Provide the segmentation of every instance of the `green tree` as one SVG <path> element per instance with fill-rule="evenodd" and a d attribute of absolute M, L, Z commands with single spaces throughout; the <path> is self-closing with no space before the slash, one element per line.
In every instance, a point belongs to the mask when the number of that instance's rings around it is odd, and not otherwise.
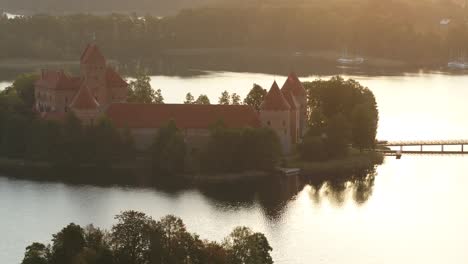
<path fill-rule="evenodd" d="M 238 94 L 234 93 L 231 96 L 231 104 L 234 105 L 240 105 L 241 103 L 241 98 Z"/>
<path fill-rule="evenodd" d="M 175 122 L 171 120 L 167 125 L 160 128 L 155 138 L 153 145 L 151 146 L 152 162 L 154 172 L 169 175 L 173 175 L 184 171 L 186 148 L 184 137 L 176 126 Z"/>
<path fill-rule="evenodd" d="M 49 264 L 48 259 L 50 255 L 50 251 L 48 247 L 47 248 L 44 244 L 38 243 L 34 243 L 29 246 L 26 249 L 25 255 L 23 260 L 20 264 Z"/>
<path fill-rule="evenodd" d="M 193 95 L 189 92 L 190 93 L 187 93 L 185 98 L 186 98 L 184 102 L 184 104 L 194 104 L 195 99 L 194 99 Z"/>
<path fill-rule="evenodd" d="M 206 242 L 204 246 L 202 258 L 202 263 L 222 264 L 229 263 L 229 258 L 228 251 L 221 245 L 215 242 Z"/>
<path fill-rule="evenodd" d="M 155 91 L 151 86 L 150 81 L 150 77 L 145 73 L 139 72 L 135 80 L 134 80 L 129 83 L 129 90 L 128 101 L 138 103 L 152 103 L 163 104 L 164 100 L 161 93 L 161 90 L 159 89 Z"/>
<path fill-rule="evenodd" d="M 95 126 L 89 127 L 87 128 L 88 132 L 88 139 L 90 144 L 87 147 L 93 155 L 91 160 L 97 165 L 103 167 L 109 167 L 113 161 L 117 160 L 121 149 L 122 142 L 119 133 L 112 123 L 111 120 L 105 117 L 101 117 Z"/>
<path fill-rule="evenodd" d="M 337 114 L 329 120 L 328 125 L 325 131 L 325 141 L 328 152 L 331 158 L 344 156 L 347 154 L 349 147 L 351 143 L 351 138 L 352 134 L 351 127 L 348 121 L 343 114 Z"/>
<path fill-rule="evenodd" d="M 5 124 L 3 125 L 2 138 L 0 139 L 1 153 L 3 155 L 12 158 L 20 158 L 24 157 L 26 151 L 27 133 L 28 123 L 28 119 L 21 115 L 16 113 L 10 113 L 4 120 Z"/>
<path fill-rule="evenodd" d="M 264 235 L 260 233 L 253 233 L 249 228 L 243 227 L 239 227 L 234 229 L 234 230 L 225 241 L 225 245 L 229 253 L 230 263 L 237 264 L 242 264 L 246 263 L 253 264 L 269 264 L 273 263 L 270 253 L 272 249 Z"/>
<path fill-rule="evenodd" d="M 51 121 L 47 121 L 40 119 L 34 119 L 31 123 L 27 132 L 26 151 L 25 158 L 29 160 L 38 161 L 51 161 L 51 155 L 50 155 L 54 145 L 60 135 L 60 125 L 56 122 Z"/>
<path fill-rule="evenodd" d="M 154 101 L 155 104 L 164 104 L 164 96 L 163 98 L 162 93 L 160 89 L 158 89 L 157 91 L 156 89 L 155 96 L 156 94 Z"/>
<path fill-rule="evenodd" d="M 203 244 L 198 238 L 198 236 L 190 234 L 186 229 L 185 225 L 181 219 L 171 215 L 168 215 L 157 222 L 152 234 L 151 245 L 151 254 L 153 262 L 158 263 L 176 264 L 179 263 L 201 263 Z"/>
<path fill-rule="evenodd" d="M 230 103 L 230 96 L 228 92 L 227 91 L 223 91 L 225 92 L 222 92 L 221 97 L 219 99 L 219 104 L 222 105 L 229 105 Z"/>
<path fill-rule="evenodd" d="M 264 170 L 268 171 L 274 169 L 278 162 L 281 155 L 281 149 L 279 140 L 276 134 L 271 129 L 259 128 L 229 129 L 221 125 L 214 127 L 211 132 L 211 136 L 207 146 L 201 156 L 201 166 L 203 170 L 214 172 L 232 172 L 250 170 Z"/>
<path fill-rule="evenodd" d="M 155 223 L 150 217 L 143 213 L 135 211 L 126 211 L 114 217 L 118 221 L 112 228 L 110 244 L 115 256 L 116 262 L 118 264 L 141 264 L 148 263 L 149 259 L 150 239 L 150 232 Z"/>
<path fill-rule="evenodd" d="M 34 85 L 38 77 L 36 74 L 23 74 L 18 76 L 15 80 L 12 85 L 12 88 L 15 89 L 18 95 L 24 103 L 26 107 L 32 109 L 34 105 L 35 99 L 34 89 Z"/>
<path fill-rule="evenodd" d="M 361 150 L 367 148 L 373 148 L 375 144 L 377 127 L 377 121 L 375 117 L 375 111 L 373 107 L 367 104 L 360 104 L 355 107 L 352 113 L 352 139 L 353 145 Z"/>
<path fill-rule="evenodd" d="M 364 87 L 356 81 L 351 79 L 345 81 L 340 75 L 327 80 L 320 80 L 304 83 L 306 89 L 308 94 L 308 104 L 310 115 L 309 120 L 310 128 L 308 133 L 299 148 L 302 158 L 309 160 L 322 160 L 346 155 L 348 149 L 351 144 L 355 147 L 360 149 L 373 147 L 375 140 L 379 119 L 377 106 L 375 98 L 373 94 L 368 88 Z"/>
<path fill-rule="evenodd" d="M 82 228 L 78 225 L 72 223 L 53 236 L 52 243 L 53 241 L 50 263 L 53 264 L 74 263 L 73 262 L 82 251 L 86 245 L 85 243 L 84 232 Z"/>
<path fill-rule="evenodd" d="M 136 150 L 134 138 L 131 131 L 128 127 L 125 127 L 122 132 L 120 138 L 121 136 L 121 143 L 120 158 L 124 160 L 131 160 L 135 158 L 135 154 Z"/>
<path fill-rule="evenodd" d="M 201 94 L 196 100 L 194 103 L 196 104 L 205 105 L 210 105 L 210 101 L 207 95 Z"/>
<path fill-rule="evenodd" d="M 267 94 L 267 90 L 262 88 L 260 85 L 256 84 L 255 83 L 253 87 L 250 91 L 244 100 L 244 104 L 252 106 L 252 107 L 258 111 L 260 111 L 260 107 L 263 101 L 266 94 Z"/>
<path fill-rule="evenodd" d="M 92 225 L 87 225 L 84 230 L 84 235 L 86 243 L 86 247 L 83 251 L 79 256 L 80 261 L 77 263 L 96 264 L 114 264 L 113 253 L 110 247 L 110 241 L 108 241 L 108 236 L 105 232 L 98 228 L 96 228 Z"/>
<path fill-rule="evenodd" d="M 87 155 L 86 146 L 87 146 L 86 141 L 85 132 L 83 126 L 81 122 L 72 112 L 68 112 L 62 125 L 61 124 L 60 134 L 55 144 L 53 145 L 51 153 L 52 161 L 60 167 L 73 168 L 78 166 L 84 162 L 89 160 L 89 152 Z"/>

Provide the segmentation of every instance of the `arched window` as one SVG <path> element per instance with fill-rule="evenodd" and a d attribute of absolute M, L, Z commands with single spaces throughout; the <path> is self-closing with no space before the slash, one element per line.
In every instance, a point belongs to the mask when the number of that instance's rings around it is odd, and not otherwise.
<path fill-rule="evenodd" d="M 267 121 L 267 125 L 270 126 L 271 126 L 271 121 Z"/>

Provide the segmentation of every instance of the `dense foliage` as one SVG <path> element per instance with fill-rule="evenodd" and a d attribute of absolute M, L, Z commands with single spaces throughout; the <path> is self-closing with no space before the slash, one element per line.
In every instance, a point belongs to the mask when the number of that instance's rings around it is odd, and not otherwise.
<path fill-rule="evenodd" d="M 303 83 L 308 93 L 309 122 L 310 128 L 304 139 L 303 143 L 299 146 L 299 150 L 303 158 L 309 160 L 324 160 L 338 157 L 346 155 L 350 145 L 361 150 L 373 148 L 375 143 L 379 116 L 376 101 L 372 92 L 352 79 L 346 80 L 338 76 L 327 81 L 321 80 Z"/>
<path fill-rule="evenodd" d="M 176 15 L 163 17 L 149 16 L 143 17 L 113 14 L 104 16 L 84 15 L 53 16 L 43 15 L 12 19 L 0 18 L 0 32 L 15 32 L 0 35 L 0 58 L 20 57 L 50 59 L 75 59 L 95 33 L 99 44 L 108 57 L 124 61 L 143 59 L 165 58 L 164 51 L 177 49 L 242 48 L 269 50 L 308 51 L 327 51 L 331 50 L 341 53 L 346 47 L 349 52 L 368 56 L 391 58 L 408 61 L 431 61 L 439 59 L 446 60 L 451 56 L 457 56 L 466 49 L 468 41 L 468 26 L 465 22 L 467 12 L 449 0 L 432 1 L 387 0 L 374 1 L 362 0 L 348 1 L 342 0 L 320 1 L 271 1 L 237 1 L 228 7 L 202 8 L 184 10 Z M 452 19 L 448 25 L 439 24 L 444 17 Z M 136 4 L 131 3 L 132 7 L 124 10 L 134 10 Z M 145 8 L 144 14 L 152 11 Z M 48 7 L 47 11 L 55 9 Z"/>
<path fill-rule="evenodd" d="M 264 235 L 260 233 L 254 233 L 249 228 L 243 227 L 235 228 L 222 244 L 200 239 L 198 235 L 188 232 L 185 225 L 181 219 L 170 215 L 156 221 L 142 212 L 132 211 L 125 211 L 115 217 L 117 222 L 112 228 L 110 232 L 96 228 L 91 225 L 84 228 L 72 223 L 53 236 L 51 245 L 46 245 L 36 242 L 27 247 L 22 264 L 60 264 L 69 263 L 92 264 L 176 264 L 180 263 L 195 264 L 209 263 L 218 264 L 268 264 L 273 263 L 270 253 L 272 249 Z"/>
<path fill-rule="evenodd" d="M 185 99 L 184 104 L 196 104 L 205 105 L 209 105 L 211 104 L 209 99 L 207 95 L 203 94 L 200 94 L 198 98 L 197 97 L 196 101 L 194 97 L 190 92 L 186 94 L 186 98 Z"/>
<path fill-rule="evenodd" d="M 155 172 L 168 176 L 179 173 L 184 172 L 186 154 L 186 145 L 183 134 L 178 129 L 174 121 L 170 121 L 167 125 L 160 127 L 153 144 L 151 147 L 152 164 Z"/>
<path fill-rule="evenodd" d="M 232 172 L 250 170 L 273 170 L 278 163 L 281 156 L 281 149 L 278 137 L 272 130 L 265 128 L 254 129 L 250 128 L 238 129 L 231 129 L 224 127 L 222 122 L 212 129 L 212 134 L 209 142 L 205 150 L 203 151 L 201 161 L 202 169 L 211 172 Z"/>
<path fill-rule="evenodd" d="M 150 83 L 150 77 L 145 73 L 139 71 L 136 76 L 135 80 L 130 81 L 129 85 L 128 102 L 137 103 L 149 103 L 164 104 L 164 99 L 160 89 L 156 90 L 153 89 Z"/>
<path fill-rule="evenodd" d="M 252 89 L 249 92 L 244 100 L 244 104 L 252 106 L 256 111 L 260 111 L 260 107 L 263 102 L 264 98 L 267 93 L 267 90 L 262 88 L 259 84 L 254 84 Z"/>

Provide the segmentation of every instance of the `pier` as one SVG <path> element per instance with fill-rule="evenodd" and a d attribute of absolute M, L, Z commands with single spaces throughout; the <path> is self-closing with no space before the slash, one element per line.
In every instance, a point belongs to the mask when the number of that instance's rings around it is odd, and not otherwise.
<path fill-rule="evenodd" d="M 388 149 L 381 149 L 380 152 L 382 152 L 389 156 L 395 156 L 398 154 L 452 154 L 450 155 L 459 154 L 468 154 L 468 149 L 465 148 L 465 145 L 468 145 L 468 140 L 429 140 L 425 141 L 382 141 L 378 142 L 378 146 L 386 148 Z M 429 146 L 432 149 L 428 149 Z M 396 147 L 399 150 L 395 150 Z"/>

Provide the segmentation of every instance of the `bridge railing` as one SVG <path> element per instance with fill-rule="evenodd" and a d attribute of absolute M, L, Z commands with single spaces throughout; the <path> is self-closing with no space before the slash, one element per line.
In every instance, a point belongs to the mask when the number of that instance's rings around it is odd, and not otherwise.
<path fill-rule="evenodd" d="M 452 145 L 468 145 L 468 140 L 416 140 L 412 141 L 381 141 L 377 143 L 380 146 L 392 147 L 407 146 L 439 146 L 443 145 L 447 146 Z"/>

